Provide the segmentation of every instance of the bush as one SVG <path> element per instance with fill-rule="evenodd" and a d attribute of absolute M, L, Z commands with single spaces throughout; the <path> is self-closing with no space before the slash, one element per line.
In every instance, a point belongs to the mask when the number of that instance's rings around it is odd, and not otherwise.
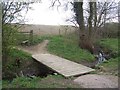
<path fill-rule="evenodd" d="M 17 30 L 14 26 L 8 25 L 3 25 L 2 38 L 2 42 L 3 46 L 2 44 L 3 48 L 3 51 L 11 49 L 11 46 L 12 48 L 15 44 L 16 46 L 17 37 L 16 39 L 17 34 Z"/>
<path fill-rule="evenodd" d="M 3 62 L 3 66 L 7 61 L 8 56 L 7 58 L 8 55 L 9 57 L 10 52 L 14 45 L 15 46 L 16 45 L 16 41 L 17 41 L 16 37 L 17 33 L 17 29 L 14 27 L 10 25 L 6 24 L 3 25 L 2 36 L 2 48 Z"/>

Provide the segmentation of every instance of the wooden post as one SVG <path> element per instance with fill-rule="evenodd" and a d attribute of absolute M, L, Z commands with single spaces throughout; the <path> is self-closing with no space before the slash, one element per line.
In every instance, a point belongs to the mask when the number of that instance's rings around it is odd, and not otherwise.
<path fill-rule="evenodd" d="M 33 42 L 33 30 L 30 30 L 30 39 L 29 37 L 30 41 L 30 44 L 34 43 Z"/>

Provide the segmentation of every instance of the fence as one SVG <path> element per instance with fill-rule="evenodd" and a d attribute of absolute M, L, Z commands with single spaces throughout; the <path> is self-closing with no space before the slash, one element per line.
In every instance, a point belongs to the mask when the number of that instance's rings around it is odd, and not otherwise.
<path fill-rule="evenodd" d="M 23 32 L 18 32 L 20 33 L 29 35 L 29 36 L 28 40 L 22 41 L 22 44 L 24 44 L 28 43 L 29 45 L 33 43 L 33 30 L 29 30 L 31 31 Z"/>

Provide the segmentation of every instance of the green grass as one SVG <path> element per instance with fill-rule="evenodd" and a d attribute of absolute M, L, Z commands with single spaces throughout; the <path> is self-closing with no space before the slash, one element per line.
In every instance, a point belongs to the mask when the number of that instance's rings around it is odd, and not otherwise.
<path fill-rule="evenodd" d="M 10 50 L 10 52 L 9 56 L 13 58 L 18 58 L 24 60 L 28 59 L 28 60 L 32 59 L 31 56 L 32 55 L 21 50 L 19 50 L 15 48 L 14 48 Z"/>
<path fill-rule="evenodd" d="M 67 88 L 72 88 L 81 87 L 78 85 L 74 84 L 71 80 L 67 79 L 66 80 L 63 76 L 59 75 L 50 75 L 44 78 L 38 77 L 32 78 L 34 79 L 27 77 L 17 77 L 15 78 L 11 81 L 10 81 L 6 79 L 4 79 L 2 80 L 2 84 L 3 88 L 59 88 L 57 87 L 62 88 L 60 87 Z M 14 75 L 11 75 L 11 73 L 14 74 L 12 73 L 17 73 L 18 71 L 23 69 L 24 70 L 26 66 L 28 66 L 29 64 L 32 68 L 35 67 L 31 65 L 34 64 L 32 61 L 33 61 L 33 60 L 30 54 L 27 53 L 22 51 L 15 48 L 13 48 L 10 52 L 9 59 L 9 63 L 8 61 L 4 67 L 2 67 L 6 70 L 5 71 L 7 70 L 6 75 L 8 75 L 3 78 L 7 77 L 8 78 Z M 19 67 L 17 67 L 15 63 L 16 59 L 20 59 L 21 63 L 21 66 Z M 27 62 L 32 62 L 32 64 L 30 65 L 30 63 Z"/>
<path fill-rule="evenodd" d="M 99 41 L 99 45 L 103 46 L 104 47 L 113 51 L 114 52 L 118 52 L 118 39 L 116 38 L 106 38 L 108 39 L 103 39 Z"/>
<path fill-rule="evenodd" d="M 46 39 L 50 39 L 50 36 L 45 35 L 47 36 L 43 36 L 33 35 L 33 40 L 31 44 L 29 45 L 35 45 L 42 42 L 42 41 Z M 21 34 L 21 33 L 17 35 L 17 39 L 18 43 L 17 41 L 18 45 L 21 44 L 22 41 L 24 41 L 28 40 L 30 43 L 30 38 L 29 34 L 24 35 L 26 34 Z"/>
<path fill-rule="evenodd" d="M 94 60 L 94 56 L 91 54 L 86 50 L 81 49 L 78 45 L 78 37 L 77 39 L 76 34 L 69 34 L 71 35 L 61 36 L 35 36 L 34 34 L 33 38 L 33 42 L 32 46 L 33 45 L 40 43 L 44 40 L 46 39 L 50 40 L 50 43 L 48 44 L 48 48 L 47 46 L 49 52 L 65 58 L 73 61 L 78 62 L 86 60 L 86 61 L 90 62 Z M 22 38 L 18 41 L 25 41 L 23 40 L 28 39 L 29 35 L 28 37 L 26 36 L 28 38 L 25 38 L 23 34 L 19 34 L 22 35 L 18 37 Z"/>
<path fill-rule="evenodd" d="M 27 65 L 26 63 L 30 62 L 34 61 L 33 60 L 30 54 L 27 53 L 21 50 L 19 50 L 15 48 L 13 49 L 11 49 L 10 53 L 8 58 L 9 58 L 5 66 L 6 68 L 6 69 L 10 70 L 14 72 L 14 70 L 20 69 L 19 68 L 16 64 L 16 61 L 19 60 L 20 60 L 20 65 L 23 67 Z"/>
<path fill-rule="evenodd" d="M 32 78 L 26 77 L 18 77 L 12 80 L 14 81 L 11 82 L 7 80 L 3 80 L 3 88 L 62 88 L 60 87 L 65 88 L 73 88 L 80 87 L 80 85 L 78 85 L 72 82 L 71 80 L 67 79 L 66 79 L 60 75 L 50 75 L 44 78 L 36 77 Z"/>
<path fill-rule="evenodd" d="M 101 68 L 101 65 L 104 70 L 103 71 L 116 75 L 118 75 L 118 65 L 120 58 L 118 55 L 116 55 L 116 57 L 110 59 L 106 62 L 99 65 Z M 118 54 L 118 49 L 119 51 L 118 46 L 118 39 L 116 38 L 106 38 L 108 39 L 103 39 L 99 41 L 99 46 L 100 44 L 103 48 L 107 48 L 108 49 L 112 51 L 110 52 L 114 52 L 112 53 L 116 52 L 116 54 Z"/>
<path fill-rule="evenodd" d="M 2 80 L 0 80 L 0 90 L 2 89 Z"/>
<path fill-rule="evenodd" d="M 38 44 L 42 42 L 43 40 L 47 39 L 48 40 L 52 38 L 49 36 L 34 36 L 33 39 L 32 45 Z"/>
<path fill-rule="evenodd" d="M 32 63 L 33 63 L 33 60 L 30 54 L 27 53 L 22 51 L 23 50 L 19 50 L 15 48 L 14 48 L 12 49 L 11 49 L 7 57 L 7 61 L 5 63 L 3 59 L 3 65 L 2 66 L 4 73 L 3 78 L 10 78 L 10 79 L 16 76 L 17 73 L 21 71 L 20 70 L 26 69 L 24 68 L 26 67 Z M 19 59 L 19 63 L 17 63 L 18 61 Z"/>
<path fill-rule="evenodd" d="M 14 79 L 13 80 L 12 82 L 5 80 L 3 80 L 3 88 L 31 88 L 38 87 L 39 86 L 38 81 L 42 80 L 40 79 L 42 78 L 37 77 L 33 79 L 32 79 L 28 77 L 18 77 Z"/>
<path fill-rule="evenodd" d="M 108 60 L 110 61 L 107 61 L 99 65 L 100 69 L 102 66 L 102 70 L 105 72 L 109 73 L 113 75 L 117 75 L 118 77 L 118 67 L 119 61 L 118 61 L 120 58 L 120 57 L 116 57 L 118 58 L 112 58 Z"/>
<path fill-rule="evenodd" d="M 50 40 L 49 45 L 48 43 L 48 47 L 47 47 L 49 52 L 57 55 L 70 60 L 72 61 L 79 62 L 85 60 L 89 62 L 93 61 L 94 60 L 94 56 L 91 54 L 86 50 L 81 49 L 75 42 L 75 41 L 72 40 L 74 39 L 69 39 L 62 36 L 53 36 Z"/>
<path fill-rule="evenodd" d="M 79 47 L 77 44 L 78 43 L 74 40 L 78 40 L 77 39 L 73 37 L 74 38 L 69 39 L 67 36 L 67 38 L 63 36 L 53 36 L 50 40 L 49 45 L 48 43 L 48 47 L 47 47 L 49 52 L 57 55 L 70 60 L 73 61 L 80 63 L 78 62 L 85 60 L 89 62 L 92 62 L 94 59 L 93 55 L 92 55 L 87 51 L 80 48 Z M 110 59 L 106 62 L 99 65 L 100 67 L 103 66 L 105 72 L 111 73 L 115 75 L 118 75 L 118 57 L 119 59 L 118 55 L 114 55 L 116 56 L 115 57 Z M 110 49 L 112 53 L 117 52 L 116 54 L 118 53 L 118 39 L 116 38 L 109 38 L 105 39 L 99 40 L 99 45 L 103 47 L 103 48 L 107 48 L 109 51 Z"/>
<path fill-rule="evenodd" d="M 110 70 L 114 69 L 112 70 L 117 70 L 118 68 L 118 59 L 120 59 L 120 57 L 116 57 L 118 58 L 114 58 L 108 59 L 110 60 L 106 62 L 101 64 L 101 65 L 105 67 L 109 70 L 110 68 Z"/>
<path fill-rule="evenodd" d="M 77 39 L 73 34 L 72 38 L 73 37 L 72 39 L 71 36 L 67 35 L 69 36 L 51 36 L 53 37 L 45 36 L 34 36 L 34 40 L 33 45 L 41 42 L 46 39 L 49 39 L 50 41 L 47 47 L 47 48 L 49 52 L 57 55 L 63 57 L 72 61 L 78 62 L 78 63 L 84 60 L 88 61 L 89 62 L 93 62 L 91 61 L 95 60 L 93 55 L 89 52 L 86 50 L 81 49 L 77 44 Z M 60 75 L 50 75 L 44 78 L 36 77 L 32 79 L 33 78 L 25 77 L 19 77 L 15 78 L 11 81 L 5 80 L 2 81 L 3 88 L 69 88 L 67 89 L 74 88 L 80 88 L 80 85 L 74 84 L 71 80 L 67 79 L 66 79 Z M 17 49 L 12 49 L 9 56 L 10 61 L 6 67 L 10 67 L 9 68 L 5 68 L 12 71 L 13 69 L 13 71 L 17 68 L 14 66 L 14 62 L 11 62 L 16 60 L 16 58 L 20 58 L 18 59 L 22 60 L 22 65 L 24 66 L 28 65 L 26 63 L 30 61 L 32 61 L 32 59 L 31 55 L 27 53 Z M 103 67 L 105 72 L 107 72 L 111 73 L 115 75 L 119 75 L 117 74 L 118 70 L 118 61 L 119 57 L 115 57 L 117 58 L 112 58 L 108 61 L 99 65 Z M 98 43 L 104 47 L 108 47 L 106 48 L 110 49 L 115 52 L 118 50 L 118 44 L 117 39 L 113 39 L 114 38 L 110 39 L 103 39 Z M 22 40 L 25 38 L 23 37 L 21 38 L 24 38 L 20 40 Z M 10 62 L 10 66 L 9 64 Z"/>

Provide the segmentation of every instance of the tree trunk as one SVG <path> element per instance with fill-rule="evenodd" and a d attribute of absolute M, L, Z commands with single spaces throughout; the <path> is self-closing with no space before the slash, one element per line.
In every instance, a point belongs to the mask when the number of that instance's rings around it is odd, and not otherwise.
<path fill-rule="evenodd" d="M 81 37 L 84 33 L 84 29 L 85 29 L 84 25 L 84 21 L 83 10 L 83 2 L 74 2 L 74 10 L 76 17 L 75 18 L 79 26 L 79 47 L 81 43 Z"/>
<path fill-rule="evenodd" d="M 97 29 L 97 9 L 96 2 L 93 3 L 93 9 L 94 7 L 93 11 L 94 9 L 94 31 L 98 30 Z"/>
<path fill-rule="evenodd" d="M 88 35 L 89 39 L 90 39 L 92 35 L 92 26 L 93 14 L 93 2 L 89 2 L 90 12 L 89 19 L 88 17 L 88 22 L 89 26 L 88 24 L 89 28 L 89 37 Z"/>

